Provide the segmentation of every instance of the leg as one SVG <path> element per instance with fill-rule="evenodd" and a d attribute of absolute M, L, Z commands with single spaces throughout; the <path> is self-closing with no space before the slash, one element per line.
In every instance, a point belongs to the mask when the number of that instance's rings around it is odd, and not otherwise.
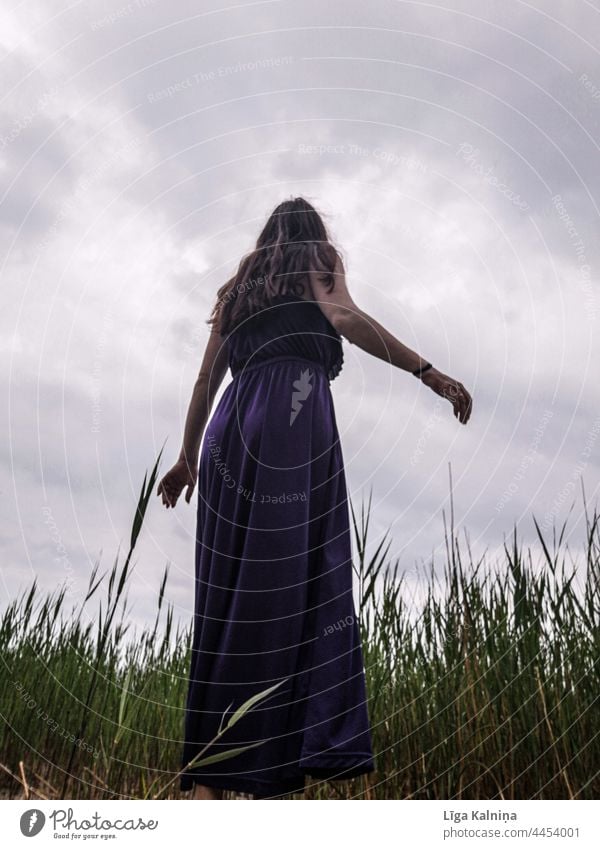
<path fill-rule="evenodd" d="M 208 800 L 222 800 L 223 792 L 221 789 L 215 788 L 197 783 L 195 783 L 191 799 Z"/>

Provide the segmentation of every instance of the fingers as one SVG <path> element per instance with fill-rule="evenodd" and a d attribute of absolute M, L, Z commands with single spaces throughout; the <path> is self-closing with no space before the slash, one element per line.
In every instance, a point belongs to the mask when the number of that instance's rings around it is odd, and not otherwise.
<path fill-rule="evenodd" d="M 195 476 L 189 484 L 187 488 L 185 499 L 187 503 L 190 503 L 195 487 L 196 483 L 196 479 Z"/>
<path fill-rule="evenodd" d="M 156 494 L 162 496 L 162 503 L 167 509 L 176 505 L 179 493 L 177 493 L 172 486 L 164 478 L 159 484 Z"/>
<path fill-rule="evenodd" d="M 461 382 L 456 382 L 451 383 L 447 388 L 446 396 L 451 402 L 453 406 L 453 411 L 455 416 L 461 423 L 466 424 L 470 418 L 472 407 L 472 398 Z"/>
<path fill-rule="evenodd" d="M 462 402 L 462 422 L 466 424 L 470 417 L 472 408 L 472 399 L 470 395 L 462 383 L 458 383 L 458 385 Z"/>
<path fill-rule="evenodd" d="M 465 407 L 465 402 L 462 395 L 459 395 L 455 401 L 455 407 L 454 409 L 455 415 L 461 423 L 464 423 Z"/>
<path fill-rule="evenodd" d="M 465 417 L 465 424 L 470 419 L 472 408 L 472 400 L 471 396 L 467 394 L 467 399 Z"/>
<path fill-rule="evenodd" d="M 460 389 L 458 398 L 457 399 L 456 408 L 457 416 L 462 424 L 466 424 L 470 418 L 472 407 L 472 401 L 471 397 L 461 384 L 459 384 Z"/>
<path fill-rule="evenodd" d="M 185 499 L 189 504 L 196 484 L 196 477 L 191 478 L 188 477 L 187 481 L 182 480 L 181 475 L 175 477 L 169 473 L 160 482 L 157 489 L 157 496 L 162 496 L 162 503 L 167 509 L 175 507 L 183 489 L 187 487 Z"/>

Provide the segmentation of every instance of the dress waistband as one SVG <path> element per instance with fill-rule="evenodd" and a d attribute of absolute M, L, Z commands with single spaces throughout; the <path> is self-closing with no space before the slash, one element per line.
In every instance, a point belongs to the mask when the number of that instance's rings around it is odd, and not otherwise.
<path fill-rule="evenodd" d="M 234 379 L 239 375 L 276 362 L 289 361 L 294 361 L 307 364 L 311 367 L 318 369 L 327 377 L 327 370 L 323 363 L 298 355 L 280 355 L 278 356 L 270 357 L 266 360 L 262 360 L 250 365 L 243 365 L 234 372 L 232 370 L 232 375 Z"/>

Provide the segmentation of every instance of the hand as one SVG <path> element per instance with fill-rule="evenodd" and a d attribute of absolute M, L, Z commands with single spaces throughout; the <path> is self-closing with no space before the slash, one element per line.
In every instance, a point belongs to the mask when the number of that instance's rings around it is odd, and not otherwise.
<path fill-rule="evenodd" d="M 472 399 L 469 393 L 461 383 L 440 372 L 434 368 L 430 368 L 421 377 L 422 382 L 428 386 L 435 392 L 442 397 L 446 398 L 452 403 L 454 410 L 454 415 L 458 418 L 461 423 L 466 424 L 470 418 L 472 407 Z"/>
<path fill-rule="evenodd" d="M 190 468 L 187 460 L 180 459 L 175 464 L 165 475 L 161 480 L 158 486 L 157 492 L 157 496 L 162 495 L 162 502 L 167 508 L 175 506 L 180 495 L 183 489 L 187 486 L 187 491 L 185 497 L 186 502 L 189 503 L 197 480 L 197 468 Z"/>

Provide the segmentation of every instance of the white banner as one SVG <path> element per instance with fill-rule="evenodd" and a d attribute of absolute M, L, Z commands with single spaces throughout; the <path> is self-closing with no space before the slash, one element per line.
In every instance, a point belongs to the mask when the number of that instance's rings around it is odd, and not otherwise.
<path fill-rule="evenodd" d="M 50 802 L 33 800 L 0 802 L 1 843 L 3 847 L 37 847 L 61 845 L 59 841 L 89 845 L 142 846 L 163 846 L 170 840 L 196 848 L 209 846 L 278 849 L 322 849 L 329 846 L 398 847 L 473 847 L 498 846 L 597 849 L 600 806 L 596 801 L 447 802 L 443 801 L 339 801 L 335 802 L 272 800 L 263 800 L 257 805 L 239 804 L 240 799 L 207 805 L 198 800 L 181 800 L 154 802 L 130 801 L 68 801 Z M 236 807 L 225 812 L 226 805 Z"/>

